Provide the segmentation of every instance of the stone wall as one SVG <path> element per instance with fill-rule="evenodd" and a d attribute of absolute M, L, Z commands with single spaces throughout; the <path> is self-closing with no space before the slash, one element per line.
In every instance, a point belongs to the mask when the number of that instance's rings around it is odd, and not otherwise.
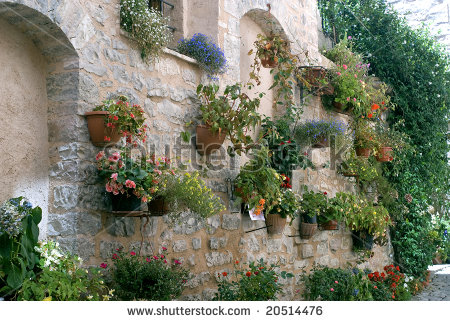
<path fill-rule="evenodd" d="M 432 35 L 450 51 L 450 0 L 430 0 L 426 1 L 418 0 L 388 0 L 387 2 L 392 4 L 395 9 L 405 17 L 410 25 L 414 28 L 420 28 L 422 24 L 429 25 Z"/>
<path fill-rule="evenodd" d="M 356 256 L 351 250 L 350 233 L 342 226 L 339 231 L 321 231 L 310 241 L 298 238 L 298 221 L 287 227 L 282 235 L 274 236 L 268 235 L 265 229 L 250 231 L 264 226 L 264 222 L 253 222 L 239 211 L 239 204 L 230 201 L 226 178 L 234 179 L 246 157 L 229 158 L 224 149 L 208 158 L 201 157 L 195 152 L 194 141 L 188 144 L 181 141 L 180 132 L 186 130 L 183 125 L 198 115 L 198 102 L 194 90 L 200 82 L 209 82 L 194 60 L 167 49 L 158 62 L 145 63 L 141 60 L 139 49 L 119 27 L 119 0 L 34 0 L 8 1 L 0 0 L 0 17 L 31 38 L 45 58 L 48 107 L 49 175 L 48 237 L 55 239 L 65 248 L 80 255 L 88 265 L 95 265 L 109 259 L 115 249 L 122 246 L 127 250 L 140 249 L 143 255 L 158 253 L 163 245 L 171 251 L 171 258 L 177 258 L 190 268 L 193 276 L 185 293 L 187 299 L 209 299 L 217 286 L 216 275 L 223 271 L 231 272 L 235 259 L 243 262 L 261 258 L 280 263 L 283 270 L 292 271 L 297 275 L 286 287 L 286 299 L 296 298 L 297 280 L 303 268 L 309 268 L 315 263 L 345 267 L 347 262 L 356 263 Z M 118 94 L 124 94 L 145 108 L 150 135 L 146 148 L 150 152 L 169 157 L 194 169 L 209 168 L 207 183 L 223 200 L 228 210 L 201 223 L 186 211 L 182 225 L 170 226 L 167 217 L 138 218 L 113 216 L 110 212 L 110 201 L 93 161 L 99 149 L 90 144 L 84 113 L 103 101 Z M 266 1 L 246 0 L 227 0 L 208 3 L 217 3 L 217 38 L 229 62 L 229 71 L 220 78 L 220 86 L 242 80 L 248 60 L 241 48 L 247 48 L 251 39 L 240 36 L 268 30 L 263 20 L 266 15 Z M 316 0 L 286 1 L 273 2 L 271 13 L 277 29 L 283 32 L 292 42 L 292 50 L 296 52 L 307 49 L 317 65 L 330 64 L 318 51 L 318 20 Z M 316 190 L 326 191 L 332 197 L 337 191 L 353 191 L 354 183 L 336 173 L 335 168 L 325 166 L 334 151 L 327 148 L 306 151 L 318 166 L 318 171 L 296 171 L 294 177 L 295 188 L 305 184 Z M 319 97 L 308 95 L 303 106 L 303 119 L 339 117 L 346 122 L 345 116 L 326 112 L 321 106 Z M 391 260 L 392 250 L 389 246 L 375 246 L 373 257 L 362 266 L 378 269 Z M 196 24 L 183 21 L 180 25 L 189 26 L 189 35 L 203 30 L 195 30 Z M 265 107 L 265 113 L 276 113 Z"/>

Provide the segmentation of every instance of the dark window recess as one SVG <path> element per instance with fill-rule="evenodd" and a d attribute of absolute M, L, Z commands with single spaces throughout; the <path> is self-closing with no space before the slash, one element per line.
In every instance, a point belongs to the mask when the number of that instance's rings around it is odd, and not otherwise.
<path fill-rule="evenodd" d="M 153 8 L 158 11 L 161 12 L 162 15 L 165 15 L 168 8 L 171 10 L 173 10 L 175 6 L 172 4 L 164 0 L 149 0 L 149 8 Z M 169 29 L 173 32 L 177 29 L 171 26 L 168 26 Z"/>

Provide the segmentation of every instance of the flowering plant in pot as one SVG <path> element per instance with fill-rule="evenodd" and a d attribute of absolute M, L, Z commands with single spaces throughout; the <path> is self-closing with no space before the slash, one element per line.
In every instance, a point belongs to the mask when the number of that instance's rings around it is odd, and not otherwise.
<path fill-rule="evenodd" d="M 118 212 L 125 211 L 140 211 L 141 201 L 146 202 L 151 200 L 156 190 L 158 189 L 159 179 L 163 171 L 169 170 L 165 162 L 160 166 L 146 161 L 146 159 L 132 157 L 131 153 L 129 149 L 122 149 L 113 153 L 108 157 L 104 151 L 100 151 L 96 157 L 99 176 L 106 179 L 106 191 L 112 194 L 113 210 Z"/>
<path fill-rule="evenodd" d="M 283 232 L 284 228 L 287 218 L 289 218 L 289 224 L 292 224 L 292 222 L 297 216 L 297 212 L 299 207 L 300 199 L 299 195 L 293 192 L 290 183 L 290 179 L 285 175 L 281 174 L 283 181 L 280 196 L 276 202 L 274 206 L 270 212 L 266 212 L 265 218 L 268 229 L 269 234 L 278 234 Z"/>
<path fill-rule="evenodd" d="M 157 10 L 153 8 L 149 8 L 149 4 L 147 0 L 120 0 L 120 25 L 123 30 L 127 31 L 130 35 L 137 43 L 141 50 L 141 56 L 143 60 L 147 58 L 158 59 L 164 49 L 172 40 L 172 34 L 168 28 L 169 18 L 164 16 Z"/>
<path fill-rule="evenodd" d="M 202 69 L 206 71 L 210 77 L 214 78 L 214 75 L 226 73 L 227 63 L 223 50 L 214 43 L 212 39 L 205 35 L 200 33 L 195 33 L 191 39 L 186 39 L 184 38 L 180 39 L 177 45 L 177 50 L 181 53 L 192 58 L 196 59 Z"/>
<path fill-rule="evenodd" d="M 96 146 L 102 147 L 108 144 L 118 142 L 121 137 L 125 137 L 127 143 L 137 145 L 139 140 L 145 142 L 146 138 L 147 126 L 148 125 L 144 124 L 145 120 L 144 111 L 141 106 L 129 103 L 128 98 L 124 96 L 120 96 L 117 100 L 107 100 L 90 112 L 85 113 L 88 123 L 88 127 L 92 142 Z"/>
<path fill-rule="evenodd" d="M 300 233 L 302 238 L 308 239 L 312 237 L 316 231 L 318 226 L 317 221 L 318 216 L 322 215 L 325 213 L 327 206 L 327 192 L 320 192 L 308 191 L 308 187 L 304 186 L 304 191 L 300 202 L 299 213 L 301 216 L 301 220 Z"/>
<path fill-rule="evenodd" d="M 283 178 L 269 165 L 269 150 L 265 147 L 261 147 L 261 150 L 255 150 L 253 154 L 253 158 L 248 161 L 241 169 L 235 181 L 236 188 L 240 196 L 248 205 L 250 209 L 255 209 L 255 215 L 262 215 L 264 209 L 266 213 L 270 213 L 281 197 L 281 191 L 283 182 Z"/>
<path fill-rule="evenodd" d="M 411 294 L 409 290 L 409 286 L 406 281 L 407 276 L 406 278 L 405 274 L 401 273 L 399 266 L 394 266 L 393 264 L 389 265 L 386 265 L 381 273 L 377 271 L 366 274 L 368 278 L 371 283 L 370 290 L 374 299 L 378 301 L 406 301 L 411 299 Z"/>
<path fill-rule="evenodd" d="M 405 148 L 409 148 L 408 139 L 407 135 L 397 130 L 396 127 L 404 125 L 400 122 L 391 127 L 388 126 L 388 124 L 384 124 L 378 121 L 376 128 L 377 137 L 380 143 L 380 145 L 376 153 L 376 157 L 379 162 L 384 162 L 393 161 L 394 157 L 393 151 L 400 150 Z"/>
<path fill-rule="evenodd" d="M 278 64 L 279 60 L 290 56 L 289 49 L 289 42 L 281 37 L 280 35 L 273 33 L 268 34 L 270 35 L 260 34 L 257 35 L 257 39 L 254 43 L 256 50 L 256 56 L 259 60 L 262 66 L 266 68 L 275 68 Z M 249 56 L 253 53 L 253 49 L 248 52 Z"/>
<path fill-rule="evenodd" d="M 368 158 L 372 152 L 373 153 L 377 151 L 380 145 L 375 129 L 371 125 L 367 120 L 361 119 L 357 119 L 353 122 L 354 136 L 355 134 L 354 144 L 356 155 L 357 156 Z"/>
<path fill-rule="evenodd" d="M 373 181 L 377 176 L 378 178 L 378 173 L 375 167 L 371 164 L 370 160 L 363 157 L 356 156 L 356 153 L 353 149 L 346 158 L 340 165 L 339 172 L 344 176 L 350 177 L 353 176 L 357 177 L 360 182 L 369 182 Z"/>
<path fill-rule="evenodd" d="M 295 138 L 301 145 L 305 146 L 310 143 L 314 147 L 329 147 L 330 141 L 330 137 L 335 135 L 337 139 L 341 138 L 338 136 L 343 136 L 346 131 L 346 126 L 343 122 L 339 121 L 331 120 L 308 120 L 297 127 L 295 131 Z"/>
<path fill-rule="evenodd" d="M 328 201 L 326 210 L 322 214 L 318 216 L 318 222 L 320 227 L 325 230 L 336 230 L 340 227 L 338 225 L 340 220 L 342 220 L 343 216 L 343 211 L 337 198 L 329 198 Z"/>
<path fill-rule="evenodd" d="M 257 111 L 263 94 L 259 94 L 257 98 L 252 99 L 242 92 L 241 84 L 237 83 L 225 88 L 223 95 L 218 95 L 219 87 L 214 84 L 205 86 L 201 84 L 197 87 L 197 94 L 202 103 L 200 107 L 201 119 L 205 125 L 197 125 L 197 148 L 200 153 L 208 153 L 220 147 L 226 136 L 230 139 L 234 148 L 229 147 L 228 153 L 232 155 L 236 152 L 240 155 L 242 150 L 246 150 L 253 145 L 253 141 L 248 130 L 261 123 L 261 116 Z M 212 140 L 209 136 L 213 136 L 216 140 Z"/>

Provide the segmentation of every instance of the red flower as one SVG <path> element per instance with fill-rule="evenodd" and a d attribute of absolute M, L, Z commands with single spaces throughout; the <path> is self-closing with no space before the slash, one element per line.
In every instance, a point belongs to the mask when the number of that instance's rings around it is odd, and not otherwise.
<path fill-rule="evenodd" d="M 371 273 L 369 274 L 368 275 L 369 279 L 373 278 L 373 274 Z"/>
<path fill-rule="evenodd" d="M 227 272 L 222 272 L 223 277 L 224 276 L 227 276 Z"/>
<path fill-rule="evenodd" d="M 260 273 L 257 271 L 255 271 L 254 274 L 257 275 Z"/>
<path fill-rule="evenodd" d="M 371 112 L 369 115 L 368 113 L 368 118 L 372 118 L 373 116 L 373 114 Z"/>
<path fill-rule="evenodd" d="M 265 268 L 263 267 L 259 267 L 259 270 L 263 270 Z"/>
<path fill-rule="evenodd" d="M 377 286 L 374 286 L 374 289 L 377 289 Z"/>
<path fill-rule="evenodd" d="M 104 141 L 109 141 L 112 139 L 110 137 L 106 136 L 104 136 Z"/>
<path fill-rule="evenodd" d="M 114 253 L 112 256 L 113 261 L 114 260 L 119 258 L 119 256 L 118 255 Z"/>
<path fill-rule="evenodd" d="M 114 121 L 117 121 L 118 120 L 118 116 L 115 115 L 113 118 Z"/>
<path fill-rule="evenodd" d="M 384 278 L 385 278 L 385 273 L 381 273 L 381 277 Z"/>
<path fill-rule="evenodd" d="M 162 247 L 163 252 L 164 251 L 167 251 L 167 248 L 166 247 Z"/>
<path fill-rule="evenodd" d="M 131 256 L 135 256 L 137 254 L 133 251 L 131 251 L 130 254 Z"/>
<path fill-rule="evenodd" d="M 322 193 L 325 195 L 327 195 L 327 192 Z"/>
<path fill-rule="evenodd" d="M 130 117 L 133 118 L 135 118 L 135 115 L 132 113 L 130 113 Z"/>
<path fill-rule="evenodd" d="M 249 271 L 247 271 L 246 274 L 247 277 L 250 277 L 251 276 L 251 272 Z"/>
<path fill-rule="evenodd" d="M 379 109 L 381 107 L 377 104 L 373 104 L 371 108 L 372 111 Z"/>
<path fill-rule="evenodd" d="M 286 143 L 282 142 L 281 141 L 280 145 L 284 145 Z"/>
<path fill-rule="evenodd" d="M 236 259 L 235 264 L 239 264 L 239 261 L 237 260 Z"/>
<path fill-rule="evenodd" d="M 379 272 L 375 272 L 374 274 L 376 275 L 374 276 L 378 278 L 379 276 Z"/>
<path fill-rule="evenodd" d="M 105 263 L 101 263 L 100 266 L 101 268 L 106 269 L 107 268 L 107 264 Z"/>
<path fill-rule="evenodd" d="M 291 143 L 291 140 L 288 140 L 287 143 Z"/>
<path fill-rule="evenodd" d="M 399 266 L 396 266 L 396 270 L 399 271 L 400 271 L 400 270 Z"/>

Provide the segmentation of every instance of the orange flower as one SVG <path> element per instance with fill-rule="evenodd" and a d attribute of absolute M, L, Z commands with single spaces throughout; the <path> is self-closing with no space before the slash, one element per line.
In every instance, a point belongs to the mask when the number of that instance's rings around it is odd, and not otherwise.
<path fill-rule="evenodd" d="M 373 116 L 373 114 L 371 112 L 369 115 L 368 113 L 368 118 L 372 118 Z"/>
<path fill-rule="evenodd" d="M 253 274 L 249 271 L 247 271 L 246 274 L 247 277 L 249 277 Z"/>
<path fill-rule="evenodd" d="M 265 200 L 264 199 L 260 199 L 259 203 L 260 205 L 264 205 L 265 204 Z"/>
<path fill-rule="evenodd" d="M 373 104 L 371 108 L 372 111 L 379 109 L 381 107 L 377 104 Z"/>

